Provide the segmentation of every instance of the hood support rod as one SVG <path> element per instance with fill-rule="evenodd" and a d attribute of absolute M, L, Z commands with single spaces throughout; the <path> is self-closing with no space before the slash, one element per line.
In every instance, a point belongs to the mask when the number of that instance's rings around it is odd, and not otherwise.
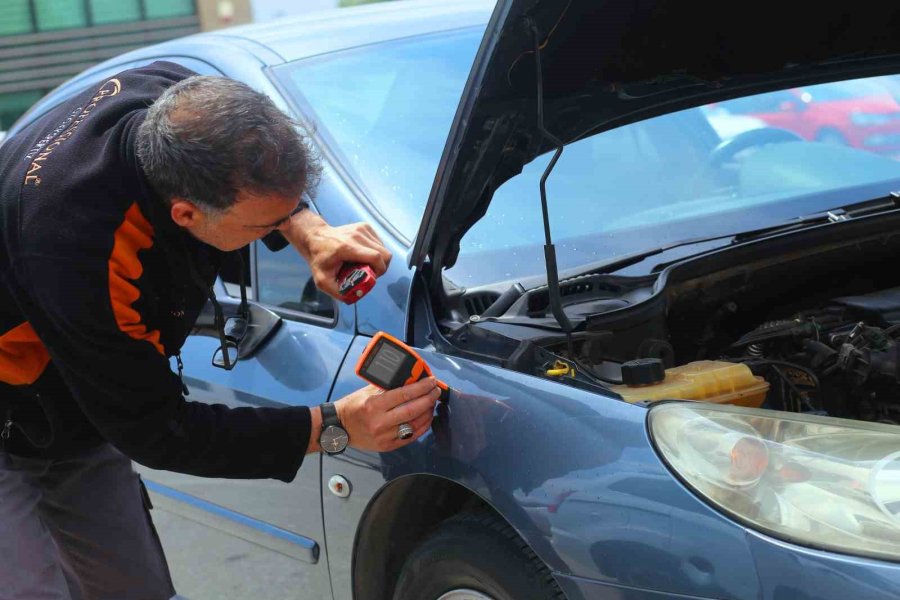
<path fill-rule="evenodd" d="M 528 21 L 533 34 L 536 70 L 537 92 L 537 123 L 540 133 L 552 142 L 556 147 L 555 153 L 540 179 L 540 191 L 545 239 L 544 251 L 547 276 L 549 304 L 553 315 L 562 329 L 566 334 L 570 358 L 574 358 L 571 334 L 573 327 L 562 307 L 555 247 L 552 243 L 546 191 L 546 182 L 551 172 L 554 168 L 563 150 L 564 144 L 544 127 L 543 87 L 541 57 L 541 47 L 538 30 L 533 20 L 529 18 Z"/>

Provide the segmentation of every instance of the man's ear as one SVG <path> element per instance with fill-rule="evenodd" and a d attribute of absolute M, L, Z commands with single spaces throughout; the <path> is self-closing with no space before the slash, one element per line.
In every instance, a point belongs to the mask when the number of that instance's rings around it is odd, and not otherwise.
<path fill-rule="evenodd" d="M 189 228 L 197 224 L 198 220 L 202 218 L 201 212 L 195 204 L 183 198 L 176 197 L 172 200 L 171 205 L 170 212 L 172 220 L 178 225 L 184 228 Z"/>

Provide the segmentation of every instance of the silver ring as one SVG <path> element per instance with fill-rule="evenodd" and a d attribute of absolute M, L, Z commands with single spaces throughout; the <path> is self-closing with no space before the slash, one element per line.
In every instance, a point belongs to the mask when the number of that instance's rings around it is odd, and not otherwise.
<path fill-rule="evenodd" d="M 413 428 L 407 423 L 401 423 L 398 427 L 398 438 L 402 440 L 408 439 L 413 436 L 414 432 Z"/>

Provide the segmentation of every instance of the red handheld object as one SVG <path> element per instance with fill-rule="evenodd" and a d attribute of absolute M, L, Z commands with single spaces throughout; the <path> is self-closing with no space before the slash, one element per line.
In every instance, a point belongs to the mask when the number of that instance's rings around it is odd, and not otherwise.
<path fill-rule="evenodd" d="M 337 279 L 339 286 L 338 291 L 343 302 L 347 304 L 352 304 L 356 302 L 364 296 L 374 287 L 376 280 L 374 272 L 368 265 L 362 264 L 345 264 L 338 274 Z"/>
<path fill-rule="evenodd" d="M 356 366 L 356 372 L 361 378 L 378 387 L 387 390 L 411 384 L 424 378 L 433 376 L 428 364 L 417 354 L 415 350 L 396 338 L 384 332 L 378 332 L 364 350 Z M 441 391 L 441 400 L 449 401 L 450 387 L 436 379 L 437 386 Z"/>

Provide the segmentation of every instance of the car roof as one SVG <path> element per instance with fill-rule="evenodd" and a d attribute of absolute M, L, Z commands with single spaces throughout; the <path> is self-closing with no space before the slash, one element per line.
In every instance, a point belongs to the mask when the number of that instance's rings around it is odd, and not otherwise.
<path fill-rule="evenodd" d="M 16 131 L 31 118 L 39 115 L 77 87 L 101 77 L 104 72 L 127 68 L 141 62 L 156 59 L 195 59 L 220 68 L 224 65 L 220 57 L 228 56 L 228 71 L 222 74 L 249 82 L 260 74 L 259 66 L 271 66 L 341 50 L 387 41 L 476 26 L 485 27 L 496 2 L 491 0 L 396 0 L 391 2 L 320 11 L 297 17 L 288 17 L 262 23 L 239 26 L 195 34 L 141 47 L 97 64 L 66 81 L 34 105 L 10 130 Z"/>
<path fill-rule="evenodd" d="M 205 37 L 212 43 L 218 38 L 243 41 L 245 49 L 255 46 L 268 50 L 266 63 L 273 63 L 269 52 L 273 52 L 287 62 L 349 48 L 402 38 L 486 24 L 495 4 L 493 0 L 399 0 L 357 7 L 328 10 L 298 17 L 283 18 L 264 23 L 247 25 L 191 36 L 197 38 Z"/>

